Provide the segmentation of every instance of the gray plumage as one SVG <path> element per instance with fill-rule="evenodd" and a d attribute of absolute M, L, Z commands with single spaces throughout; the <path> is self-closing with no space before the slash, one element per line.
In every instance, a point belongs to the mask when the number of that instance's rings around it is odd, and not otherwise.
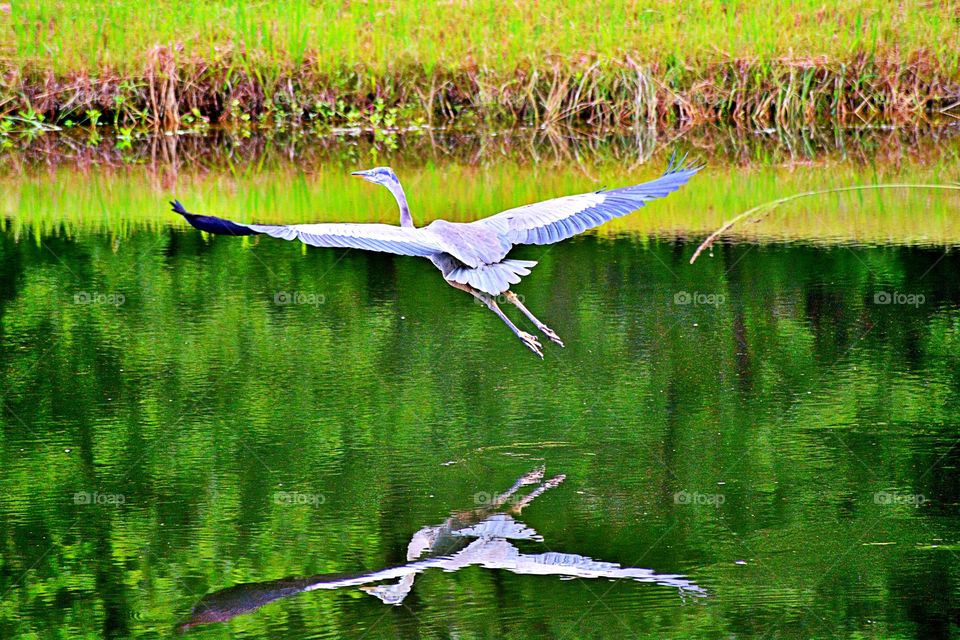
<path fill-rule="evenodd" d="M 493 310 L 529 348 L 542 357 L 542 349 L 534 336 L 518 329 L 502 312 L 493 298 L 504 293 L 547 337 L 563 346 L 556 334 L 533 316 L 509 290 L 538 263 L 506 258 L 515 245 L 541 245 L 555 243 L 629 213 L 681 188 L 702 166 L 684 166 L 684 160 L 675 163 L 672 158 L 666 172 L 655 180 L 634 186 L 562 197 L 514 208 L 474 222 L 460 224 L 439 219 L 420 229 L 413 225 L 405 195 L 396 174 L 386 166 L 351 174 L 389 189 L 397 201 L 401 215 L 401 225 L 333 223 L 282 225 L 244 224 L 212 216 L 188 213 L 177 200 L 172 203 L 174 211 L 184 216 L 191 225 L 205 231 L 227 235 L 263 235 L 302 242 L 315 247 L 351 248 L 429 258 L 451 285 L 471 293 Z"/>

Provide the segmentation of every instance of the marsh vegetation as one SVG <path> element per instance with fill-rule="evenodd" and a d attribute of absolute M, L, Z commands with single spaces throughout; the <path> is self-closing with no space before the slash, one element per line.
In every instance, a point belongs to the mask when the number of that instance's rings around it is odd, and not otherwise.
<path fill-rule="evenodd" d="M 388 0 L 342 3 L 293 0 L 280 11 L 271 3 L 231 0 L 145 3 L 122 0 L 105 5 L 39 0 L 9 5 L 0 15 L 0 27 L 11 35 L 2 55 L 6 73 L 0 76 L 0 110 L 13 115 L 36 113 L 63 127 L 100 118 L 126 126 L 155 126 L 170 130 L 197 124 L 279 127 L 406 127 L 456 123 L 460 126 L 579 124 L 590 126 L 681 125 L 713 120 L 759 126 L 822 122 L 913 122 L 955 116 L 960 98 L 960 15 L 954 2 L 901 3 L 861 0 L 829 6 L 815 0 L 782 1 L 773 12 L 763 3 L 723 0 L 696 2 L 615 1 L 514 3 L 488 0 L 423 3 Z"/>

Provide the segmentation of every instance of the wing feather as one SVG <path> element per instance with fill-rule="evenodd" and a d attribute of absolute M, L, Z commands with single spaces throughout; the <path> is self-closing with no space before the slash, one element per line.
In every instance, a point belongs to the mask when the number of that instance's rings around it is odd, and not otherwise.
<path fill-rule="evenodd" d="M 305 244 L 317 247 L 352 248 L 403 255 L 427 257 L 444 251 L 442 239 L 428 229 L 420 229 L 381 224 L 324 223 L 319 224 L 275 225 L 244 224 L 217 217 L 197 215 L 187 212 L 177 200 L 172 203 L 175 212 L 181 215 L 194 227 L 212 233 L 224 235 L 263 235 L 288 240 L 299 240 Z"/>
<path fill-rule="evenodd" d="M 685 166 L 683 157 L 677 163 L 672 159 L 664 174 L 655 180 L 629 187 L 557 198 L 508 210 L 473 223 L 494 228 L 511 244 L 551 244 L 601 225 L 614 218 L 628 214 L 640 208 L 650 201 L 665 197 L 683 186 L 701 169 L 703 165 Z"/>

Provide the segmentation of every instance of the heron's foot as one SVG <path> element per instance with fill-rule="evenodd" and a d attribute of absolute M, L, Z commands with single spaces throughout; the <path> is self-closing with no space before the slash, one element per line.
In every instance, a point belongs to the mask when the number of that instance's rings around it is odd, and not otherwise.
<path fill-rule="evenodd" d="M 543 478 L 545 471 L 545 466 L 542 465 L 522 476 L 518 482 L 521 486 L 539 483 Z"/>
<path fill-rule="evenodd" d="M 547 481 L 543 485 L 545 489 L 549 489 L 554 488 L 560 485 L 566 478 L 565 474 L 561 474 L 554 477 Z"/>
<path fill-rule="evenodd" d="M 537 487 L 530 493 L 513 505 L 511 509 L 511 513 L 516 514 L 520 514 L 525 507 L 545 492 L 560 485 L 565 480 L 566 476 L 562 474 L 554 477 Z"/>
<path fill-rule="evenodd" d="M 518 331 L 518 336 L 524 344 L 543 360 L 544 357 L 542 347 L 536 336 L 523 331 Z"/>
<path fill-rule="evenodd" d="M 540 324 L 538 328 L 544 335 L 552 341 L 557 344 L 561 347 L 565 346 L 563 342 L 557 334 L 551 329 L 545 325 Z"/>

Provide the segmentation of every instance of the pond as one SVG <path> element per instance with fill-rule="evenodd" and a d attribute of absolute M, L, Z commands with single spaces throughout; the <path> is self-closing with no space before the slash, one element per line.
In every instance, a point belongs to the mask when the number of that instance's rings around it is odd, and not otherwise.
<path fill-rule="evenodd" d="M 68 140 L 39 141 L 0 159 L 0 637 L 195 638 L 452 637 L 469 638 L 694 637 L 943 637 L 957 633 L 960 589 L 960 305 L 957 192 L 876 191 L 801 199 L 760 223 L 743 226 L 690 266 L 698 241 L 725 220 L 761 202 L 810 189 L 887 181 L 942 183 L 960 176 L 960 139 L 954 131 L 801 134 L 707 132 L 673 141 L 626 135 L 600 141 L 532 133 L 406 140 L 154 140 L 129 150 Z M 594 232 L 551 247 L 520 247 L 513 256 L 540 262 L 515 290 L 566 342 L 565 348 L 546 342 L 543 362 L 525 349 L 488 310 L 446 284 L 426 260 L 354 251 L 310 249 L 277 240 L 205 236 L 169 213 L 166 201 L 177 196 L 191 209 L 247 221 L 396 221 L 395 206 L 384 189 L 347 178 L 350 170 L 391 163 L 404 182 L 418 225 L 438 217 L 466 221 L 526 202 L 654 178 L 674 147 L 709 161 L 684 190 Z"/>

